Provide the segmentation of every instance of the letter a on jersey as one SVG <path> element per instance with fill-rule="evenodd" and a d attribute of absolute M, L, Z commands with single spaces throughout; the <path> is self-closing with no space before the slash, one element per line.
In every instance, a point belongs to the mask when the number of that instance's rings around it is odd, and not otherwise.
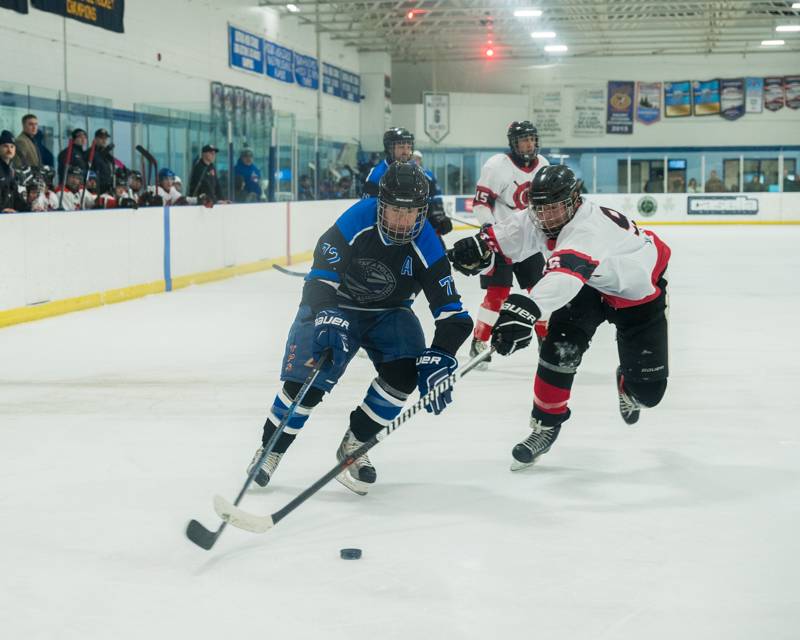
<path fill-rule="evenodd" d="M 411 256 L 407 256 L 402 267 L 401 271 L 401 275 L 408 276 L 413 276 L 412 269 L 412 260 Z"/>

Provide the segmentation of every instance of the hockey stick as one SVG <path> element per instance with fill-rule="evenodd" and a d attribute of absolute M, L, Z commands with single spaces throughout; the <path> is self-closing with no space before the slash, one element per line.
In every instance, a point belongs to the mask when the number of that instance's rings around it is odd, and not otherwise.
<path fill-rule="evenodd" d="M 86 173 L 85 175 L 79 208 L 82 210 L 83 208 L 84 201 L 87 187 L 86 186 L 91 169 L 93 161 L 96 148 L 96 138 L 92 143 L 90 150 Z"/>
<path fill-rule="evenodd" d="M 242 529 L 256 533 L 263 533 L 267 531 L 311 497 L 338 475 L 344 471 L 358 459 L 398 428 L 441 394 L 447 391 L 461 378 L 471 371 L 482 361 L 492 355 L 495 349 L 493 347 L 484 351 L 465 364 L 461 370 L 455 372 L 439 383 L 424 396 L 405 410 L 387 426 L 356 450 L 348 457 L 341 461 L 318 480 L 283 507 L 270 515 L 260 516 L 244 511 L 217 494 L 214 499 L 215 511 L 224 521 Z"/>
<path fill-rule="evenodd" d="M 472 221 L 469 221 L 465 219 L 457 217 L 451 214 L 446 216 L 453 221 L 458 223 L 467 225 L 471 227 L 481 229 L 481 224 L 476 224 Z"/>
<path fill-rule="evenodd" d="M 67 150 L 61 183 L 61 190 L 59 196 L 58 210 L 63 211 L 63 202 L 64 192 L 66 185 L 67 176 L 71 163 L 74 142 L 74 138 L 70 137 Z"/>
<path fill-rule="evenodd" d="M 305 278 L 307 274 L 291 270 L 277 264 L 272 264 L 272 268 L 284 274 L 299 277 Z"/>
<path fill-rule="evenodd" d="M 330 350 L 326 350 L 309 374 L 290 406 L 288 407 L 287 412 L 263 449 L 262 455 L 254 465 L 232 506 L 234 509 L 240 503 L 246 491 L 258 473 L 261 466 L 272 451 L 280 435 L 302 401 L 323 367 L 331 356 Z M 211 531 L 202 525 L 199 521 L 192 519 L 186 529 L 186 536 L 194 543 L 204 549 L 210 550 L 229 523 L 223 521 L 215 531 Z"/>
<path fill-rule="evenodd" d="M 154 195 L 158 195 L 158 164 L 156 158 L 146 149 L 141 145 L 137 145 L 136 150 L 147 160 L 148 164 L 147 175 L 145 181 L 145 191 L 147 190 L 147 186 L 150 181 L 150 172 L 154 167 L 154 174 L 155 174 L 153 182 L 154 188 Z"/>

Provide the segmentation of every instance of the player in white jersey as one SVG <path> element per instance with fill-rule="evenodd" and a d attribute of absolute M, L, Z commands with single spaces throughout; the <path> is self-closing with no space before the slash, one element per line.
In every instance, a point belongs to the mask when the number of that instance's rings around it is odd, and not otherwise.
<path fill-rule="evenodd" d="M 545 274 L 528 295 L 512 294 L 503 305 L 492 333 L 492 345 L 504 356 L 530 344 L 535 321 L 548 318 L 548 331 L 541 346 L 535 382 L 530 436 L 514 447 L 512 471 L 526 467 L 550 449 L 570 411 L 567 407 L 574 376 L 598 325 L 607 320 L 616 326 L 620 365 L 616 373 L 620 413 L 628 425 L 637 422 L 641 407 L 657 406 L 666 391 L 668 372 L 668 354 L 665 274 L 671 251 L 651 230 L 642 231 L 621 213 L 582 199 L 575 175 L 567 166 L 545 166 L 533 179 L 530 189 L 528 215 L 515 217 L 485 228 L 477 236 L 459 240 L 448 254 L 457 270 L 472 276 L 503 256 L 516 262 L 542 251 L 546 260 Z"/>
<path fill-rule="evenodd" d="M 486 224 L 503 223 L 524 214 L 526 209 L 530 182 L 536 173 L 549 163 L 539 152 L 538 129 L 529 121 L 515 122 L 509 125 L 507 134 L 510 152 L 493 155 L 482 168 L 473 204 L 473 212 L 482 225 Z M 502 304 L 509 295 L 515 275 L 520 288 L 529 289 L 542 277 L 544 262 L 541 255 L 534 255 L 515 264 L 499 259 L 495 261 L 493 269 L 480 277 L 481 288 L 487 291 L 478 311 L 470 354 L 471 358 L 485 350 Z M 478 368 L 487 369 L 489 359 L 482 361 Z"/>

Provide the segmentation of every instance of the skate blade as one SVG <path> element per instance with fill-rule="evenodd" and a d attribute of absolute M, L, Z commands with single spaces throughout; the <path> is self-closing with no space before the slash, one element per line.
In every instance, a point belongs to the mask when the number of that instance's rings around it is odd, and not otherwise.
<path fill-rule="evenodd" d="M 352 475 L 346 470 L 336 476 L 336 480 L 353 492 L 359 495 L 363 496 L 367 495 L 369 486 L 368 484 L 354 478 L 353 479 Z"/>
<path fill-rule="evenodd" d="M 510 471 L 515 472 L 520 471 L 531 467 L 535 464 L 538 458 L 531 462 L 527 463 L 520 462 L 516 460 L 513 461 L 510 466 Z"/>

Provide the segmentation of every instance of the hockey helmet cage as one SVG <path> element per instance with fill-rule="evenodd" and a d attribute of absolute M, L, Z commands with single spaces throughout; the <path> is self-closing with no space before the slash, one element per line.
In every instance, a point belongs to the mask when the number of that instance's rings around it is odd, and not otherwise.
<path fill-rule="evenodd" d="M 507 130 L 507 138 L 511 153 L 515 160 L 524 164 L 531 162 L 535 159 L 539 151 L 539 141 L 537 128 L 529 120 L 523 121 L 515 121 L 510 124 Z M 517 147 L 517 143 L 521 138 L 534 137 L 534 148 L 532 152 L 528 153 L 520 153 Z"/>
<path fill-rule="evenodd" d="M 548 165 L 539 170 L 531 181 L 528 197 L 529 205 L 528 212 L 531 220 L 535 226 L 544 232 L 547 237 L 555 238 L 563 227 L 573 218 L 579 205 L 580 197 L 580 185 L 573 171 L 565 165 Z"/>
<path fill-rule="evenodd" d="M 382 177 L 379 184 L 378 221 L 378 229 L 385 241 L 392 244 L 405 244 L 414 240 L 421 232 L 425 222 L 428 203 L 429 182 L 423 171 L 414 163 L 393 162 Z"/>

